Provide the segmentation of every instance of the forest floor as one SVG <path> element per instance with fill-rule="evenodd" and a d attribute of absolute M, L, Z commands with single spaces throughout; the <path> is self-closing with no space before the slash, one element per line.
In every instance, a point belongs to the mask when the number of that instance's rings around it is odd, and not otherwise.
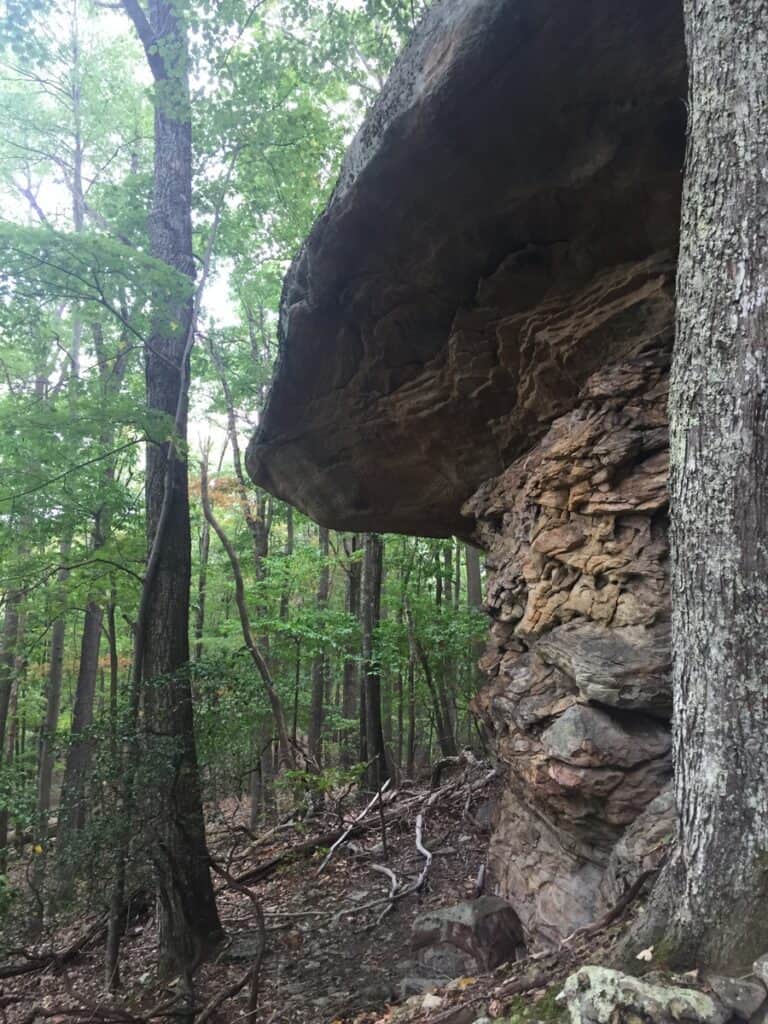
<path fill-rule="evenodd" d="M 436 787 L 406 786 L 387 794 L 355 824 L 363 808 L 351 798 L 313 818 L 289 822 L 253 837 L 245 827 L 244 809 L 234 802 L 221 808 L 209 825 L 210 850 L 218 867 L 217 898 L 228 941 L 217 957 L 201 967 L 195 982 L 196 1023 L 223 1024 L 242 1020 L 299 1024 L 372 1024 L 377 1021 L 434 1021 L 443 1024 L 469 1024 L 487 1012 L 497 1018 L 522 993 L 541 1011 L 535 1019 L 552 1020 L 551 986 L 584 957 L 579 946 L 506 965 L 487 977 L 430 978 L 411 950 L 412 922 L 418 913 L 477 896 L 486 857 L 492 808 L 500 781 L 487 765 L 474 763 L 459 770 Z M 155 970 L 156 930 L 152 912 L 131 923 L 122 952 L 122 989 L 116 997 L 106 996 L 102 985 L 103 941 L 93 921 L 94 942 L 71 956 L 50 956 L 51 949 L 65 950 L 85 934 L 83 921 L 49 939 L 45 947 L 25 951 L 48 965 L 0 981 L 0 1019 L 10 1024 L 83 1020 L 142 1024 L 174 1018 L 174 986 L 161 986 Z M 255 975 L 258 989 L 257 1011 L 248 1014 L 249 991 Z M 353 823 L 354 828 L 324 865 L 334 839 Z"/>

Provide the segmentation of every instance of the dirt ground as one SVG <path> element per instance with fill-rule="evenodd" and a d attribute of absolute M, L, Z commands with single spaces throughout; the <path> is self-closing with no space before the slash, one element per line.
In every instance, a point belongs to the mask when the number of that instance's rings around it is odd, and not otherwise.
<path fill-rule="evenodd" d="M 219 910 L 229 943 L 197 973 L 194 996 L 198 1017 L 209 1003 L 247 976 L 262 944 L 253 896 L 263 911 L 266 942 L 259 972 L 257 1012 L 247 1014 L 248 984 L 209 1014 L 207 1021 L 218 1024 L 243 1020 L 305 1024 L 376 1020 L 418 992 L 448 983 L 449 977 L 430 976 L 411 951 L 412 919 L 421 911 L 455 903 L 478 894 L 478 877 L 485 862 L 492 807 L 499 782 L 487 765 L 474 764 L 447 775 L 436 790 L 404 784 L 398 791 L 384 794 L 382 810 L 374 807 L 320 871 L 333 835 L 354 822 L 362 808 L 351 797 L 310 820 L 297 820 L 252 838 L 245 829 L 245 810 L 233 802 L 220 808 L 208 827 L 211 854 L 224 871 L 217 879 Z M 91 946 L 65 964 L 55 959 L 44 968 L 0 981 L 0 1018 L 11 1024 L 41 1020 L 123 1021 L 128 1024 L 173 1018 L 174 984 L 160 984 L 155 968 L 156 932 L 152 911 L 132 923 L 122 949 L 122 992 L 112 999 L 102 988 L 103 939 L 97 933 Z M 80 921 L 55 936 L 45 947 L 24 954 L 47 956 L 52 947 L 63 951 L 91 922 Z M 422 824 L 422 846 L 432 857 L 422 885 L 414 891 L 428 861 L 415 842 L 418 815 Z"/>

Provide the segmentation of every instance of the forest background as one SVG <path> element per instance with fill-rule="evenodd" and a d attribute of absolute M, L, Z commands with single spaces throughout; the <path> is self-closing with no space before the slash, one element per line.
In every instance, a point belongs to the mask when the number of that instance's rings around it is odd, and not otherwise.
<path fill-rule="evenodd" d="M 243 448 L 257 424 L 277 352 L 277 313 L 283 274 L 332 188 L 343 151 L 421 11 L 410 2 L 371 0 L 364 3 L 204 1 L 181 8 L 187 27 L 192 130 L 192 239 L 195 264 L 188 443 L 194 561 L 190 629 L 197 754 L 207 813 L 229 799 L 243 800 L 253 829 L 287 799 L 311 803 L 320 791 L 357 779 L 367 759 L 365 693 L 381 687 L 381 728 L 391 769 L 411 777 L 440 756 L 481 741 L 467 706 L 478 684 L 476 663 L 484 630 L 479 552 L 455 541 L 329 533 L 251 484 L 243 468 Z M 0 912 L 35 923 L 75 905 L 80 894 L 108 905 L 122 869 L 114 860 L 125 810 L 125 777 L 139 733 L 132 693 L 134 650 L 147 554 L 145 445 L 172 437 L 173 419 L 146 405 L 147 346 L 157 309 L 191 285 L 151 253 L 148 232 L 154 185 L 152 48 L 143 48 L 123 5 L 66 0 L 8 1 L 0 44 L 0 213 L 0 585 L 3 619 L 0 653 Z M 152 870 L 151 855 L 132 837 L 129 884 Z M 157 765 L 145 755 L 135 790 L 148 789 Z M 288 750 L 281 750 L 275 708 L 284 719 Z"/>

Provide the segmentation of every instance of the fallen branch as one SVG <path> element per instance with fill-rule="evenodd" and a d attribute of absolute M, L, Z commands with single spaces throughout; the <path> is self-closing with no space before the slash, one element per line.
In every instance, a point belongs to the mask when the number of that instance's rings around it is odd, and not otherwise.
<path fill-rule="evenodd" d="M 239 883 L 253 883 L 267 878 L 283 865 L 304 857 L 310 856 L 320 848 L 341 845 L 337 842 L 340 838 L 345 840 L 380 826 L 380 822 L 363 820 L 365 813 L 373 807 L 370 803 L 365 812 L 344 830 L 335 830 L 321 834 L 316 837 L 284 850 L 239 875 L 234 878 Z M 406 816 L 410 810 L 419 805 L 431 807 L 447 796 L 455 792 L 459 785 L 455 780 L 428 795 L 427 799 L 422 795 L 410 798 L 384 816 L 387 825 Z M 495 769 L 471 785 L 473 793 L 485 786 L 498 774 Z M 388 796 L 394 797 L 395 794 L 384 794 L 385 803 Z"/>
<path fill-rule="evenodd" d="M 353 821 L 349 826 L 333 844 L 330 848 L 326 856 L 317 871 L 318 877 L 329 862 L 336 850 L 352 832 L 357 824 L 363 820 L 382 798 L 382 796 L 389 786 L 391 780 L 387 779 L 374 796 L 365 808 Z"/>
<path fill-rule="evenodd" d="M 416 836 L 415 841 L 416 847 L 419 852 L 425 859 L 425 864 L 417 882 L 414 891 L 420 891 L 425 883 L 427 875 L 432 863 L 433 855 L 423 844 L 423 814 L 420 813 L 417 817 L 416 822 Z"/>
<path fill-rule="evenodd" d="M 264 915 L 260 902 L 254 893 L 211 858 L 210 862 L 213 870 L 227 881 L 229 886 L 246 895 L 253 905 L 259 933 L 259 948 L 253 963 L 239 979 L 227 986 L 214 996 L 195 1019 L 195 1024 L 206 1024 L 221 1005 L 226 1001 L 239 993 L 249 983 L 250 989 L 247 1012 L 250 1016 L 255 1013 L 258 1000 L 260 972 L 266 949 L 267 936 Z"/>
<path fill-rule="evenodd" d="M 582 927 L 573 932 L 562 941 L 561 946 L 570 946 L 575 940 L 590 937 L 603 930 L 618 919 L 639 894 L 647 881 L 659 872 L 660 866 L 653 869 L 645 870 L 626 891 L 613 907 L 606 912 L 601 918 L 591 924 Z"/>
<path fill-rule="evenodd" d="M 97 941 L 105 934 L 107 921 L 106 917 L 102 917 L 93 923 L 86 931 L 63 950 L 41 955 L 35 955 L 25 954 L 25 962 L 0 965 L 0 979 L 15 977 L 36 972 L 54 965 L 65 965 L 73 960 L 91 944 Z"/>
<path fill-rule="evenodd" d="M 390 881 L 390 889 L 388 898 L 388 902 L 377 919 L 374 925 L 378 925 L 385 916 L 393 908 L 395 899 L 399 884 L 396 874 L 390 869 L 382 865 L 376 864 L 371 864 L 371 869 L 385 875 Z"/>
<path fill-rule="evenodd" d="M 447 768 L 452 767 L 456 767 L 469 766 L 476 763 L 474 756 L 468 751 L 463 751 L 461 754 L 453 756 L 447 756 L 440 759 L 434 764 L 432 771 L 430 785 L 430 789 L 434 790 L 439 787 L 442 772 Z"/>

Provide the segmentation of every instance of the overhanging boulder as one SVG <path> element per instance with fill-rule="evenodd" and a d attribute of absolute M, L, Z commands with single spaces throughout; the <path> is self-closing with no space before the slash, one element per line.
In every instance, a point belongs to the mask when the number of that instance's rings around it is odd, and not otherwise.
<path fill-rule="evenodd" d="M 475 700 L 507 775 L 487 861 L 489 884 L 512 905 L 528 937 L 554 943 L 601 914 L 655 848 L 648 837 L 666 837 L 673 810 L 666 789 L 671 773 L 670 734 L 667 396 L 674 313 L 674 278 L 684 140 L 685 67 L 679 0 L 444 0 L 430 10 L 347 154 L 336 190 L 286 277 L 280 319 L 280 356 L 269 402 L 247 457 L 253 480 L 333 528 L 469 536 L 487 552 L 490 641 L 482 662 L 489 682 Z"/>
<path fill-rule="evenodd" d="M 280 321 L 280 355 L 272 392 L 246 461 L 253 480 L 333 528 L 386 530 L 435 535 L 470 532 L 460 507 L 481 482 L 505 468 L 573 404 L 586 378 L 609 359 L 632 354 L 643 340 L 670 330 L 670 252 L 676 247 L 684 132 L 685 71 L 680 4 L 669 0 L 443 0 L 430 10 L 347 153 L 336 189 L 285 280 Z"/>

